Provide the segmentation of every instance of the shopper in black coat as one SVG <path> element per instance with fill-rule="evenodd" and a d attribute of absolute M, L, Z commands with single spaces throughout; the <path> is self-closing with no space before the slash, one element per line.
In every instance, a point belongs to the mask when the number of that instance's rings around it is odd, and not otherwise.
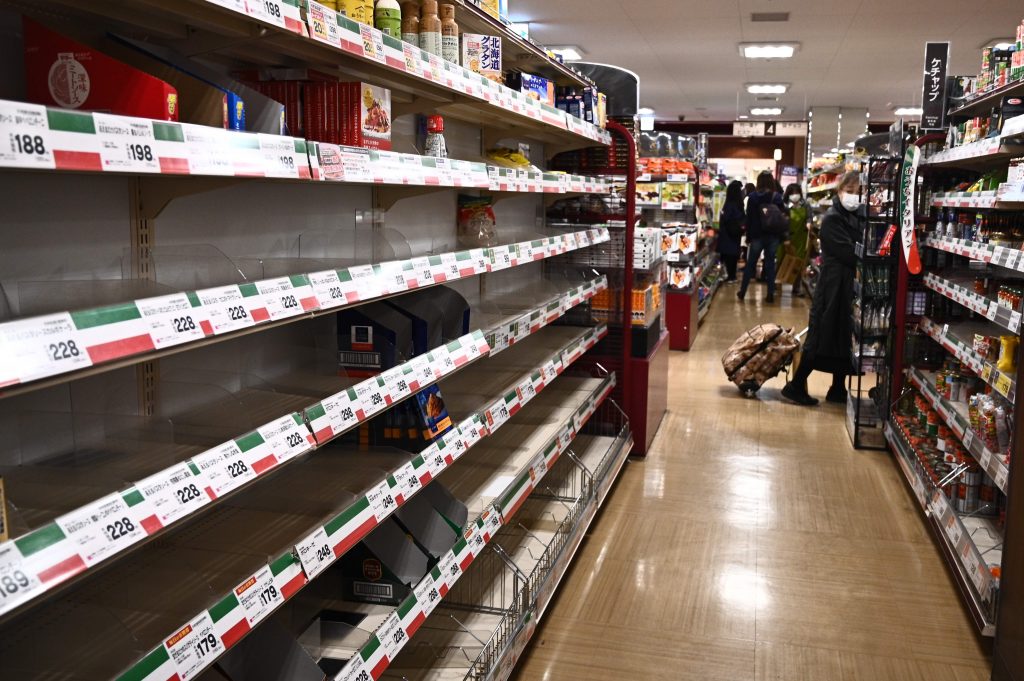
<path fill-rule="evenodd" d="M 745 219 L 743 204 L 743 190 L 742 183 L 734 180 L 727 187 L 725 201 L 719 217 L 719 231 L 717 241 L 717 250 L 726 269 L 728 277 L 726 282 L 735 282 L 737 278 L 737 264 L 741 249 L 741 241 Z"/>
<path fill-rule="evenodd" d="M 784 234 L 772 234 L 762 226 L 762 205 L 775 204 L 780 211 L 785 211 L 783 197 L 775 191 L 776 181 L 770 172 L 764 171 L 757 178 L 756 191 L 748 196 L 746 210 L 746 225 L 749 247 L 742 282 L 736 297 L 743 301 L 750 282 L 754 277 L 758 260 L 764 253 L 764 273 L 767 286 L 766 302 L 770 303 L 774 302 L 775 286 L 775 255 L 781 243 L 789 243 L 788 223 Z"/>
<path fill-rule="evenodd" d="M 860 175 L 856 172 L 848 172 L 841 179 L 831 206 L 822 221 L 820 237 L 822 264 L 818 283 L 814 292 L 802 357 L 791 381 L 782 390 L 783 396 L 801 405 L 812 406 L 819 402 L 808 394 L 807 379 L 813 370 L 831 373 L 834 379 L 826 397 L 828 402 L 845 403 L 847 398 L 844 382 L 852 367 L 852 331 L 853 291 L 857 260 L 855 246 L 863 237 L 865 220 L 860 198 Z"/>

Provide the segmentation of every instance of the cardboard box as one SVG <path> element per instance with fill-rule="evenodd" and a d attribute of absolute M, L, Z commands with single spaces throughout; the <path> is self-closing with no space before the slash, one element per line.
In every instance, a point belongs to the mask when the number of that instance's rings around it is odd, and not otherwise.
<path fill-rule="evenodd" d="M 473 72 L 478 73 L 498 83 L 502 83 L 502 45 L 500 36 L 464 33 L 462 37 L 462 65 Z"/>
<path fill-rule="evenodd" d="M 340 117 L 343 123 L 343 144 L 381 150 L 391 150 L 391 94 L 389 89 L 360 82 L 337 84 L 341 90 L 340 105 Z"/>
<path fill-rule="evenodd" d="M 526 73 L 522 73 L 519 77 L 519 89 L 528 96 L 551 106 L 555 106 L 554 83 L 546 78 Z"/>
<path fill-rule="evenodd" d="M 178 92 L 171 84 L 111 57 L 98 50 L 53 31 L 30 19 L 23 18 L 26 84 L 26 96 L 29 101 L 56 107 L 97 111 L 169 121 L 179 120 Z"/>

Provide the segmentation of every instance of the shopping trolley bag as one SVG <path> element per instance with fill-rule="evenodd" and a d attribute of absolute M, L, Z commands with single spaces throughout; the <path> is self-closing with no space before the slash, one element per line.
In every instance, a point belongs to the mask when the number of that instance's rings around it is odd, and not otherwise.
<path fill-rule="evenodd" d="M 756 326 L 743 334 L 731 345 L 722 358 L 722 365 L 729 380 L 745 393 L 751 394 L 758 391 L 763 384 L 783 371 L 792 359 L 800 344 L 799 338 L 805 331 L 797 336 L 781 326 L 769 323 Z"/>

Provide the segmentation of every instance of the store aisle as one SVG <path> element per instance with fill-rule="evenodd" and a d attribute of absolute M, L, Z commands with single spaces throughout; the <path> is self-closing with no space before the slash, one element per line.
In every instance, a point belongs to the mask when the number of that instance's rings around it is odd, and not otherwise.
<path fill-rule="evenodd" d="M 784 403 L 777 394 L 785 380 L 776 378 L 754 400 L 743 399 L 722 374 L 719 357 L 737 335 L 762 319 L 802 328 L 806 322 L 806 302 L 768 306 L 736 302 L 732 286 L 722 290 L 691 353 L 672 353 L 669 412 L 649 458 L 629 463 L 520 665 L 518 681 L 654 679 L 708 681 L 984 681 L 990 665 L 945 568 L 888 453 L 854 451 L 846 434 L 843 408 L 833 404 L 807 409 Z M 823 398 L 829 381 L 824 376 L 812 380 L 811 393 Z"/>

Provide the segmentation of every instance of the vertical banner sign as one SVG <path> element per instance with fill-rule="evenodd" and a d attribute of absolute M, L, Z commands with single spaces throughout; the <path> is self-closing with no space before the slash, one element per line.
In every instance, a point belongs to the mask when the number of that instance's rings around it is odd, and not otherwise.
<path fill-rule="evenodd" d="M 914 201 L 918 166 L 920 159 L 920 148 L 915 145 L 910 145 L 906 152 L 903 163 L 900 184 L 900 198 L 901 240 L 904 254 L 910 273 L 919 274 L 922 269 L 918 248 L 916 241 Z"/>
<path fill-rule="evenodd" d="M 930 42 L 926 44 L 924 71 L 921 128 L 926 129 L 941 129 L 945 128 L 947 70 L 949 51 L 949 42 Z"/>

